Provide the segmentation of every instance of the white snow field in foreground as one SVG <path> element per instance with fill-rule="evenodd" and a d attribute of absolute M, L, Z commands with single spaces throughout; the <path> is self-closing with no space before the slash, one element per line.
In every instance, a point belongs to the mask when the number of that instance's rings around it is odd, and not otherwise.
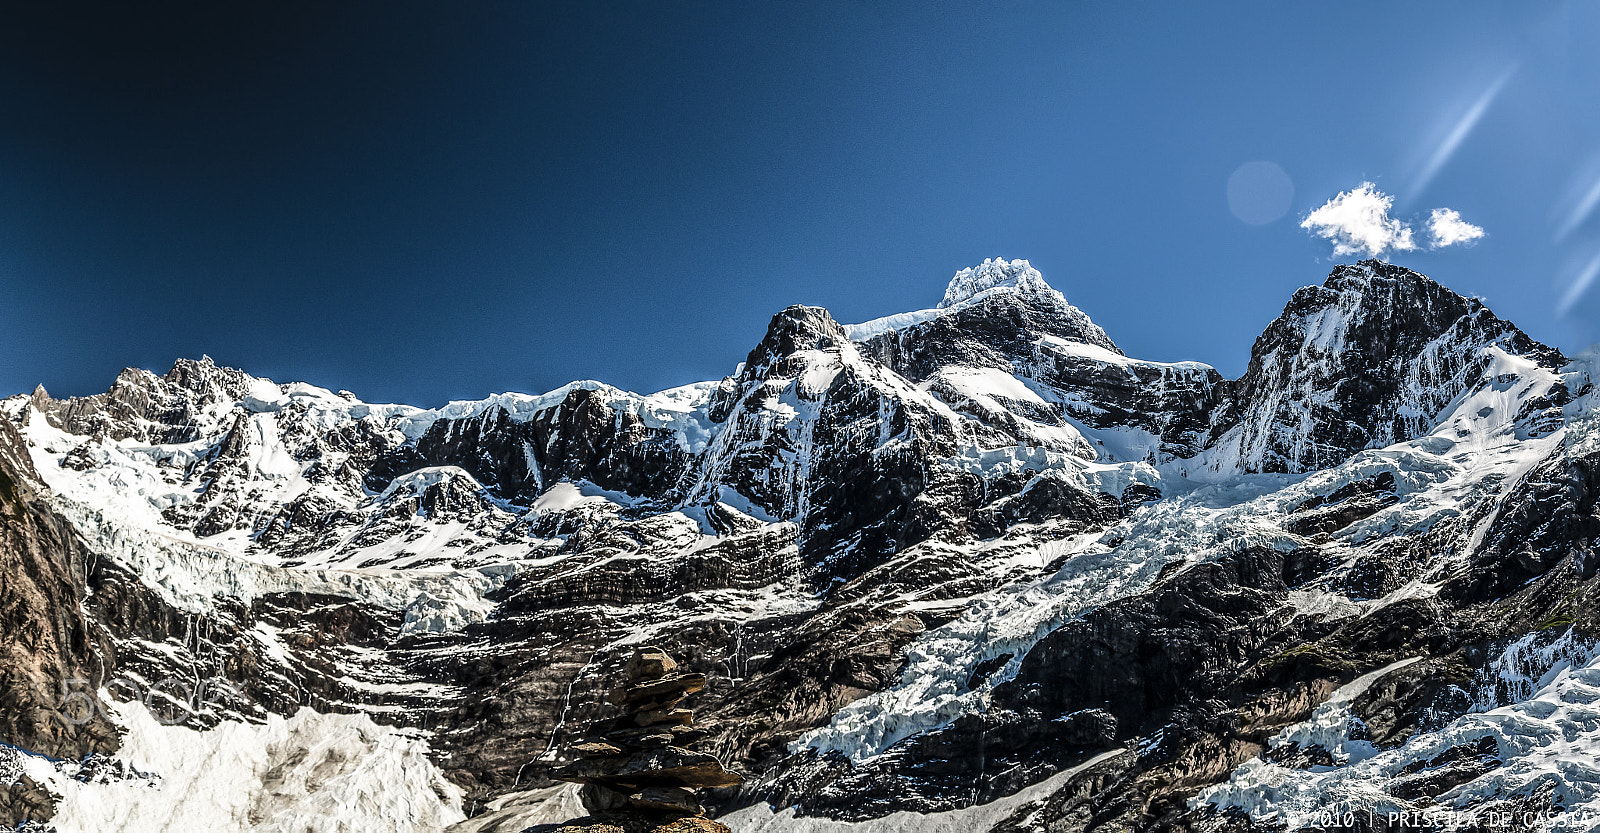
<path fill-rule="evenodd" d="M 131 703 L 111 707 L 126 730 L 117 758 L 156 778 L 84 783 L 67 776 L 44 758 L 27 759 L 28 775 L 62 797 L 51 825 L 60 833 L 104 833 L 109 830 L 154 833 L 378 833 L 439 831 L 464 819 L 461 794 L 427 758 L 428 745 L 420 733 L 381 726 L 365 715 L 321 714 L 304 708 L 289 719 L 274 715 L 261 725 L 228 721 L 209 731 L 160 724 L 141 704 Z"/>

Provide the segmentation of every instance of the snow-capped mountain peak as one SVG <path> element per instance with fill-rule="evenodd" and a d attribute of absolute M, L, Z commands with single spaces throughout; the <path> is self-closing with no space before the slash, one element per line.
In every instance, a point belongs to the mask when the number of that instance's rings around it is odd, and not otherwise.
<path fill-rule="evenodd" d="M 1043 294 L 1056 292 L 1027 259 L 1007 260 L 1001 258 L 986 259 L 977 266 L 959 270 L 952 278 L 948 285 L 943 299 L 937 306 L 941 309 L 948 309 L 969 301 L 986 291 L 998 288 L 1010 288 L 1018 291 Z"/>
<path fill-rule="evenodd" d="M 951 280 L 938 307 L 887 316 L 842 328 L 851 340 L 868 343 L 876 352 L 891 339 L 918 353 L 917 342 L 944 353 L 937 345 L 952 340 L 983 344 L 990 362 L 1003 355 L 1011 362 L 1019 361 L 1041 337 L 1048 336 L 1094 345 L 1121 355 L 1121 350 L 1087 314 L 1067 301 L 1064 295 L 1045 282 L 1041 274 L 1026 260 L 989 259 L 978 265 L 960 270 Z M 908 368 L 892 360 L 899 372 Z"/>
<path fill-rule="evenodd" d="M 1326 467 L 1363 448 L 1382 447 L 1429 433 L 1448 404 L 1480 383 L 1492 362 L 1491 345 L 1551 370 L 1565 363 L 1559 352 L 1537 342 L 1475 300 L 1463 296 L 1412 270 L 1375 260 L 1335 267 L 1324 283 L 1295 291 L 1283 312 L 1257 339 L 1246 375 L 1236 382 L 1238 393 L 1216 416 L 1213 445 L 1223 449 L 1212 461 L 1229 470 L 1295 472 Z"/>

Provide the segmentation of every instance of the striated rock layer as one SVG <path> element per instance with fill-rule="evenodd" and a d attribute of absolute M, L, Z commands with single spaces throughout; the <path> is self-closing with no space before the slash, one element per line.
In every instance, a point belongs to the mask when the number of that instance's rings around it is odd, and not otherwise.
<path fill-rule="evenodd" d="M 735 787 L 744 781 L 742 776 L 727 770 L 715 756 L 691 751 L 684 746 L 694 735 L 692 710 L 680 706 L 687 697 L 707 685 L 704 674 L 677 673 L 678 664 L 659 648 L 639 648 L 626 664 L 626 684 L 611 691 L 606 700 L 623 710 L 623 715 L 591 724 L 588 736 L 568 749 L 580 757 L 554 770 L 553 778 L 582 784 L 580 799 L 595 821 L 586 828 L 580 819 L 578 829 L 604 829 L 604 825 L 629 826 L 653 825 L 652 830 L 670 830 L 672 822 L 687 821 L 684 830 L 701 829 L 703 809 L 695 795 L 698 789 Z"/>

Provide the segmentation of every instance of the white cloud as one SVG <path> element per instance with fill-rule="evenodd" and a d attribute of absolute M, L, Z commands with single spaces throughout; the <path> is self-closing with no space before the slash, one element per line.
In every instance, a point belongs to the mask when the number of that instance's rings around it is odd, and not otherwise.
<path fill-rule="evenodd" d="M 1386 250 L 1409 251 L 1418 248 L 1413 241 L 1413 231 L 1405 222 L 1388 217 L 1388 213 L 1393 204 L 1393 197 L 1378 191 L 1372 182 L 1363 182 L 1358 188 L 1338 194 L 1321 207 L 1312 211 L 1299 226 L 1335 243 L 1334 257 L 1365 253 L 1373 257 L 1381 256 Z"/>
<path fill-rule="evenodd" d="M 1458 211 L 1446 208 L 1434 208 L 1431 213 L 1427 227 L 1433 249 L 1472 242 L 1486 236 L 1482 228 L 1463 221 Z"/>
<path fill-rule="evenodd" d="M 1372 182 L 1363 182 L 1358 188 L 1342 192 L 1304 218 L 1299 225 L 1313 234 L 1334 242 L 1334 257 L 1364 254 L 1370 257 L 1380 257 L 1387 251 L 1412 251 L 1419 249 L 1411 226 L 1407 221 L 1389 216 L 1395 198 L 1380 191 Z M 1457 210 L 1446 208 L 1434 208 L 1427 221 L 1426 229 L 1431 249 L 1472 243 L 1486 236 L 1483 228 L 1464 221 Z"/>

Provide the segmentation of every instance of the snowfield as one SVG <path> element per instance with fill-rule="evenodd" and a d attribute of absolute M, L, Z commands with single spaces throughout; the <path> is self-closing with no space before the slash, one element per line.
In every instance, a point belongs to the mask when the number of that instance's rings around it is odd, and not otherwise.
<path fill-rule="evenodd" d="M 464 819 L 461 794 L 428 759 L 428 743 L 423 735 L 381 726 L 365 715 L 319 714 L 307 708 L 288 718 L 272 715 L 261 726 L 228 721 L 209 731 L 160 724 L 140 703 L 114 705 L 116 717 L 126 732 L 118 756 L 143 776 L 78 781 L 57 765 L 37 756 L 26 759 L 27 775 L 63 797 L 52 824 L 60 833 L 101 833 L 118 830 L 146 833 L 392 833 L 397 830 L 438 832 Z"/>

